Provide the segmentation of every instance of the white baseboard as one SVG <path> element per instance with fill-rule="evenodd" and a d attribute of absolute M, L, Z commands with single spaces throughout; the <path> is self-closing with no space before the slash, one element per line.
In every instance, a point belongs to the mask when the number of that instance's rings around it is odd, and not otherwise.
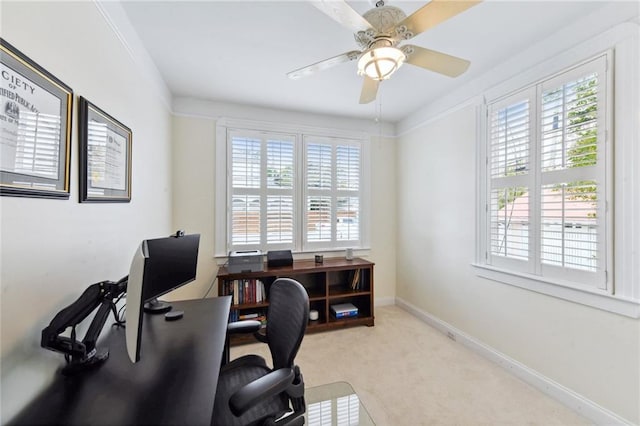
<path fill-rule="evenodd" d="M 449 324 L 423 311 L 400 298 L 395 298 L 395 304 L 456 341 L 489 360 L 494 362 L 522 380 L 598 425 L 632 425 L 632 423 L 566 387 L 554 381 L 521 363 L 509 357 L 482 343 Z"/>

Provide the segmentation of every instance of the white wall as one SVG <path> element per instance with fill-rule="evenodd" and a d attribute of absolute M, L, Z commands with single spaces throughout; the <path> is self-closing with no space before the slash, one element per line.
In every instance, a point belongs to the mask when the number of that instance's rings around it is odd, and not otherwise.
<path fill-rule="evenodd" d="M 638 341 L 638 320 L 629 318 L 476 277 L 471 266 L 475 256 L 475 108 L 467 107 L 448 115 L 402 138 L 398 148 L 398 185 L 404 189 L 398 197 L 397 294 L 398 298 L 442 320 L 485 344 L 630 421 L 638 423 L 638 388 L 640 349 Z"/>
<path fill-rule="evenodd" d="M 1 36 L 72 88 L 75 94 L 72 135 L 71 178 L 71 196 L 69 200 L 54 200 L 6 197 L 0 198 L 1 216 L 1 268 L 0 272 L 1 322 L 1 423 L 5 423 L 52 377 L 56 368 L 63 363 L 62 355 L 39 348 L 40 332 L 58 311 L 76 299 L 89 284 L 104 280 L 116 280 L 128 273 L 131 257 L 141 239 L 167 235 L 171 230 L 171 117 L 157 91 L 136 65 L 93 2 L 10 2 L 2 1 Z M 78 179 L 77 98 L 80 94 L 131 128 L 133 134 L 132 203 L 88 204 L 78 202 L 79 183 Z"/>
<path fill-rule="evenodd" d="M 197 282 L 177 290 L 171 296 L 178 298 L 202 297 L 210 286 L 217 272 L 217 264 L 214 258 L 215 184 L 215 126 L 217 112 L 233 113 L 226 118 L 237 118 L 261 120 L 268 118 L 273 122 L 320 126 L 345 130 L 376 131 L 376 126 L 371 122 L 261 109 L 237 105 L 223 105 L 201 101 L 182 99 L 174 104 L 178 114 L 190 114 L 174 116 L 173 135 L 175 147 L 173 160 L 174 174 L 173 182 L 174 198 L 174 227 L 201 233 L 201 248 Z M 392 303 L 395 297 L 395 147 L 394 139 L 381 137 L 379 133 L 371 141 L 372 174 L 371 201 L 371 249 L 367 258 L 375 263 L 375 298 L 378 303 Z M 217 295 L 217 287 L 213 287 L 209 295 Z"/>
<path fill-rule="evenodd" d="M 171 294 L 174 300 L 198 298 L 204 297 L 214 280 L 217 272 L 217 265 L 214 258 L 215 182 L 215 120 L 208 119 L 174 116 L 173 121 L 173 132 L 174 150 L 172 167 L 174 171 L 172 184 L 174 196 L 172 208 L 174 229 L 183 229 L 188 233 L 197 233 L 201 235 L 196 282 L 178 289 Z M 207 296 L 217 296 L 217 287 L 214 286 Z"/>
<path fill-rule="evenodd" d="M 593 403 L 606 415 L 640 424 L 640 320 L 608 312 L 477 277 L 471 265 L 475 259 L 477 114 L 476 106 L 481 103 L 480 88 L 496 84 L 510 72 L 528 72 L 530 66 L 517 71 L 515 57 L 511 64 L 496 67 L 491 76 L 469 85 L 467 94 L 455 93 L 455 101 L 440 110 L 425 108 L 430 114 L 411 117 L 398 125 L 403 133 L 399 140 L 397 154 L 398 194 L 397 296 L 400 301 L 457 329 L 481 343 L 538 373 L 569 393 L 575 393 Z M 531 50 L 539 53 L 571 47 L 577 41 L 590 40 L 583 28 L 567 37 L 552 37 Z M 625 77 L 615 81 L 618 98 L 628 98 L 628 91 L 638 89 L 637 76 L 630 76 L 627 70 L 620 70 Z M 616 112 L 615 120 L 639 122 L 638 102 L 631 101 Z M 632 137 L 618 135 L 616 149 L 622 152 L 639 153 L 632 147 L 639 143 L 637 126 Z M 631 210 L 640 197 L 636 192 L 633 199 L 615 206 L 626 209 L 615 216 L 637 223 L 638 210 Z M 607 18 L 605 14 L 595 18 L 600 22 Z M 631 253 L 637 265 L 639 255 Z M 530 60 L 542 61 L 543 57 L 539 57 Z"/>

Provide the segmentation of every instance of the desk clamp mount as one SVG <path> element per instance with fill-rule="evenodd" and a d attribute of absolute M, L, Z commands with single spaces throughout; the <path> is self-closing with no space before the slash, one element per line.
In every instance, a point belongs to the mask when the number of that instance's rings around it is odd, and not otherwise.
<path fill-rule="evenodd" d="M 71 375 L 101 365 L 109 356 L 108 348 L 100 351 L 96 348 L 96 343 L 110 312 L 114 313 L 117 323 L 119 323 L 115 302 L 126 292 L 128 276 L 116 282 L 104 281 L 90 285 L 77 300 L 62 310 L 55 316 L 47 327 L 42 330 L 41 347 L 65 354 L 67 364 L 62 370 L 62 374 Z M 76 326 L 92 313 L 97 307 L 98 309 L 82 341 L 76 340 Z M 71 327 L 70 338 L 60 335 Z"/>

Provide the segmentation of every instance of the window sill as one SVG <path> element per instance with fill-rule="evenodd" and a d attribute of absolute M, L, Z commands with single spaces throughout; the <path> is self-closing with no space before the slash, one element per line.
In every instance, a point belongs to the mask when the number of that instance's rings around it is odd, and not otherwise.
<path fill-rule="evenodd" d="M 632 318 L 640 318 L 640 301 L 628 299 L 598 291 L 562 285 L 534 276 L 528 274 L 511 272 L 487 265 L 473 263 L 472 265 L 476 271 L 476 275 L 483 278 L 522 288 L 539 293 L 603 310 Z"/>
<path fill-rule="evenodd" d="M 345 256 L 345 249 L 320 249 L 322 250 L 293 252 L 293 256 L 294 260 L 313 259 L 316 254 L 321 254 L 327 258 L 334 257 L 341 257 Z M 353 248 L 353 253 L 354 257 L 367 257 L 370 255 L 371 249 L 369 248 Z M 227 263 L 228 255 L 219 255 L 221 254 L 213 256 L 219 267 Z M 266 256 L 267 252 L 263 252 L 266 261 Z"/>

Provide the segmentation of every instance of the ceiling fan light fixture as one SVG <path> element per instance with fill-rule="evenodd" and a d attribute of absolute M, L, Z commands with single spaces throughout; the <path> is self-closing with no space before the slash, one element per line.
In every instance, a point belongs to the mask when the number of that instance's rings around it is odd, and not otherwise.
<path fill-rule="evenodd" d="M 388 79 L 402 64 L 406 58 L 405 54 L 400 49 L 393 47 L 386 46 L 371 49 L 365 52 L 358 61 L 358 74 L 367 76 L 372 79 L 380 81 Z"/>

